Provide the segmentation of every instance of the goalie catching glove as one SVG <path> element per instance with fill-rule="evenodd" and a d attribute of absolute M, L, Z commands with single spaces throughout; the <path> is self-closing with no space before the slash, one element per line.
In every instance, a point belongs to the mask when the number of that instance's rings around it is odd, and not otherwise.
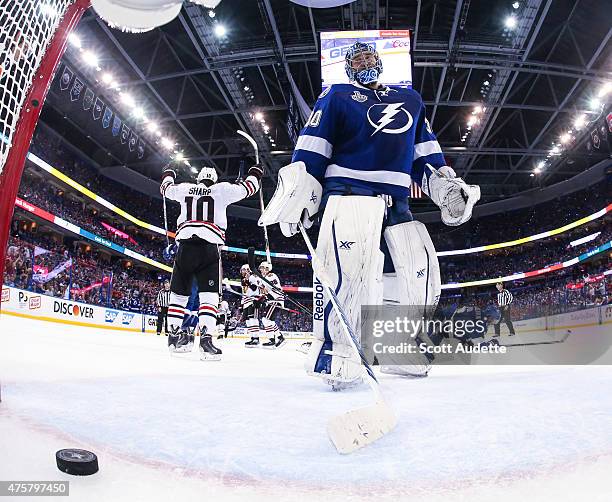
<path fill-rule="evenodd" d="M 298 222 L 302 222 L 305 228 L 310 228 L 313 223 L 312 217 L 318 212 L 322 194 L 322 186 L 314 177 L 307 172 L 305 162 L 295 162 L 280 169 L 278 176 L 278 183 L 274 194 L 258 221 L 258 226 L 268 226 L 278 223 L 284 236 L 291 237 L 298 232 Z"/>
<path fill-rule="evenodd" d="M 421 188 L 441 210 L 441 218 L 444 223 L 449 226 L 458 226 L 466 222 L 471 218 L 473 207 L 480 198 L 481 194 L 479 185 L 469 185 L 463 180 L 457 177 L 455 172 L 450 166 L 443 166 L 438 169 L 433 168 L 430 164 L 425 164 L 432 173 L 428 181 L 425 176 Z"/>

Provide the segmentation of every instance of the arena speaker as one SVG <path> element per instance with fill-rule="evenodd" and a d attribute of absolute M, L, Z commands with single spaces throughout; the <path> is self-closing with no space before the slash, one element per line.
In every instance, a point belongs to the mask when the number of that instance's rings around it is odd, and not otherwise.
<path fill-rule="evenodd" d="M 139 33 L 149 31 L 155 28 L 166 24 L 174 19 L 180 11 L 182 6 L 182 0 L 91 0 L 92 5 L 97 14 L 112 27 L 120 29 L 127 32 Z"/>

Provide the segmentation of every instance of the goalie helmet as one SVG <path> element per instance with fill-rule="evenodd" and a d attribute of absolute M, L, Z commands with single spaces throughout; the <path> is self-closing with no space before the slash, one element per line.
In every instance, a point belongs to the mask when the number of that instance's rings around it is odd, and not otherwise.
<path fill-rule="evenodd" d="M 250 275 L 251 271 L 249 265 L 247 264 L 241 265 L 240 272 L 243 277 L 245 277 L 248 275 Z"/>
<path fill-rule="evenodd" d="M 210 167 L 203 167 L 200 171 L 197 177 L 197 183 L 205 183 L 209 186 L 217 182 L 218 178 L 217 172 L 214 168 Z"/>
<path fill-rule="evenodd" d="M 349 47 L 345 57 L 345 71 L 350 81 L 355 81 L 362 85 L 366 85 L 378 81 L 383 71 L 382 61 L 373 43 L 356 42 Z"/>
<path fill-rule="evenodd" d="M 259 266 L 259 270 L 266 274 L 272 271 L 272 265 L 270 262 L 266 261 L 262 261 Z"/>

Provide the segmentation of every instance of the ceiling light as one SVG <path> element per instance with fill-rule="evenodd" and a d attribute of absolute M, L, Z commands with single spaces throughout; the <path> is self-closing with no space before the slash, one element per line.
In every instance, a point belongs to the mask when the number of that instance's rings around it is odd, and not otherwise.
<path fill-rule="evenodd" d="M 476 117 L 470 117 L 467 123 L 468 126 L 470 127 L 474 125 L 477 121 Z"/>
<path fill-rule="evenodd" d="M 151 132 L 155 132 L 157 131 L 158 125 L 154 122 L 149 122 L 147 126 L 147 129 Z"/>
<path fill-rule="evenodd" d="M 214 18 L 216 15 L 215 11 L 211 9 L 211 10 L 208 11 L 208 14 L 210 18 Z"/>
<path fill-rule="evenodd" d="M 72 33 L 68 36 L 68 40 L 71 44 L 72 45 L 78 48 L 82 48 L 80 47 L 82 46 L 80 38 L 74 33 Z"/>
<path fill-rule="evenodd" d="M 132 111 L 134 117 L 137 118 L 143 118 L 144 116 L 144 110 L 140 107 L 136 107 L 135 109 L 134 107 L 133 113 Z"/>
<path fill-rule="evenodd" d="M 574 127 L 576 130 L 580 130 L 586 123 L 586 116 L 584 115 L 579 115 L 574 122 Z"/>
<path fill-rule="evenodd" d="M 175 152 L 175 160 L 180 161 L 184 160 L 184 156 L 182 152 Z"/>
<path fill-rule="evenodd" d="M 89 65 L 95 68 L 98 64 L 98 59 L 96 55 L 93 52 L 89 51 L 84 51 L 82 55 L 83 60 Z"/>
<path fill-rule="evenodd" d="M 192 173 L 197 174 L 198 172 L 197 168 L 193 167 L 191 169 Z"/>
<path fill-rule="evenodd" d="M 515 10 L 519 8 L 520 7 L 520 3 L 517 1 L 512 4 L 513 9 L 515 9 Z"/>
<path fill-rule="evenodd" d="M 263 118 L 263 114 L 260 112 L 256 112 L 258 113 L 255 113 L 254 117 L 257 121 L 261 121 Z"/>
<path fill-rule="evenodd" d="M 169 149 L 169 150 L 173 148 L 174 144 L 174 142 L 168 138 L 166 137 L 165 137 L 161 139 L 161 143 L 164 148 Z"/>
<path fill-rule="evenodd" d="M 244 91 L 249 91 L 250 89 L 250 87 L 248 86 L 244 86 Z"/>
<path fill-rule="evenodd" d="M 484 86 L 486 87 L 490 85 L 490 81 L 489 80 L 485 80 L 483 83 Z"/>
<path fill-rule="evenodd" d="M 216 36 L 220 38 L 225 36 L 227 34 L 227 30 L 225 26 L 222 24 L 217 23 L 215 26 L 214 31 Z"/>
<path fill-rule="evenodd" d="M 109 73 L 105 73 L 102 77 L 102 81 L 107 84 L 110 84 L 113 80 L 113 78 L 111 74 Z"/>
<path fill-rule="evenodd" d="M 506 18 L 504 23 L 506 28 L 510 29 L 514 29 L 517 25 L 518 22 L 516 17 L 512 15 Z"/>
<path fill-rule="evenodd" d="M 560 136 L 560 142 L 564 144 L 568 142 L 571 138 L 571 136 L 570 134 L 566 132 Z"/>
<path fill-rule="evenodd" d="M 609 93 L 612 92 L 612 82 L 608 82 L 602 86 L 599 91 L 597 95 L 600 99 L 601 98 L 605 96 Z"/>
<path fill-rule="evenodd" d="M 131 107 L 133 107 L 135 106 L 135 102 L 133 98 L 130 94 L 124 93 L 125 94 L 121 94 L 121 101 L 125 104 Z"/>
<path fill-rule="evenodd" d="M 554 155 L 558 154 L 560 151 L 560 150 L 559 146 L 555 145 L 550 151 L 551 154 Z"/>
<path fill-rule="evenodd" d="M 483 110 L 482 105 L 481 107 L 480 105 L 475 107 L 473 113 L 478 114 L 482 112 Z"/>
<path fill-rule="evenodd" d="M 601 100 L 597 98 L 592 98 L 590 101 L 590 108 L 594 110 L 600 107 L 601 105 Z"/>

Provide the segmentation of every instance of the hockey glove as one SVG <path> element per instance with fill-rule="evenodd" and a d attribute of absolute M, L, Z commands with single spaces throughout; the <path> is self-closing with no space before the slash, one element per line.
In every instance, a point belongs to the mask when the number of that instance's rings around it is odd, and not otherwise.
<path fill-rule="evenodd" d="M 162 254 L 164 259 L 168 262 L 172 262 L 174 259 L 178 251 L 178 245 L 175 241 L 175 243 L 171 244 L 165 248 L 164 249 Z"/>
<path fill-rule="evenodd" d="M 171 168 L 168 164 L 164 169 L 162 176 L 162 181 L 160 187 L 160 191 L 163 196 L 167 188 L 174 183 L 177 176 L 176 171 Z"/>
<path fill-rule="evenodd" d="M 264 173 L 264 169 L 262 165 L 257 164 L 252 166 L 251 166 L 248 171 L 248 176 L 253 176 L 259 180 L 260 180 Z"/>
<path fill-rule="evenodd" d="M 425 165 L 432 173 L 427 182 L 425 175 L 422 185 L 422 190 L 434 201 L 441 211 L 441 218 L 444 223 L 449 226 L 458 226 L 466 222 L 471 218 L 473 207 L 480 198 L 481 194 L 479 185 L 468 185 L 462 178 L 457 178 L 453 169 L 447 166 L 436 169 L 429 164 Z"/>
<path fill-rule="evenodd" d="M 318 211 L 322 193 L 322 186 L 314 177 L 307 172 L 305 162 L 295 162 L 280 169 L 275 193 L 258 221 L 258 226 L 267 226 L 278 223 L 284 236 L 289 237 L 298 233 L 298 222 L 302 222 L 306 228 L 310 228 L 313 223 L 312 219 Z"/>

